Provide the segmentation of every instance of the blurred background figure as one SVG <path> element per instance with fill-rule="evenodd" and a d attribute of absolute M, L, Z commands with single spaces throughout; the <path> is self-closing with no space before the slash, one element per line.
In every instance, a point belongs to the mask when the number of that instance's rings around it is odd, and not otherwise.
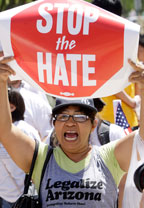
<path fill-rule="evenodd" d="M 138 55 L 138 60 L 143 63 L 144 63 L 144 34 L 140 34 L 139 42 Z"/>
<path fill-rule="evenodd" d="M 99 115 L 100 111 L 101 113 L 103 109 L 105 105 L 105 103 L 99 98 L 94 98 L 94 104 L 98 111 L 96 118 L 97 122 L 97 125 L 93 132 L 91 134 L 90 138 L 90 142 L 93 146 L 94 145 L 100 146 L 115 140 L 123 138 L 126 134 L 125 135 L 124 129 L 117 125 L 109 122 L 105 120 L 101 119 L 101 117 Z"/>
<path fill-rule="evenodd" d="M 42 141 L 47 137 L 52 127 L 51 120 L 51 107 L 47 99 L 45 94 L 38 91 L 32 87 L 27 83 L 21 80 L 16 80 L 14 81 L 8 80 L 8 86 L 13 89 L 17 90 L 22 96 L 24 100 L 25 106 L 24 120 L 31 125 L 38 131 Z"/>
<path fill-rule="evenodd" d="M 4 208 L 11 208 L 13 204 L 23 192 L 24 184 L 25 174 L 13 161 L 1 143 L 0 145 L 0 187 L 1 207 Z M 30 125 L 24 121 L 24 117 L 25 107 L 24 101 L 20 93 L 15 91 L 9 90 L 8 93 L 9 100 L 12 119 L 13 124 L 23 131 L 25 134 L 29 135 L 32 139 L 36 139 L 40 141 L 40 138 L 37 130 L 35 129 Z"/>
<path fill-rule="evenodd" d="M 91 3 L 101 8 L 111 12 L 117 15 L 122 16 L 122 9 L 123 11 L 122 5 L 120 0 L 92 0 Z"/>

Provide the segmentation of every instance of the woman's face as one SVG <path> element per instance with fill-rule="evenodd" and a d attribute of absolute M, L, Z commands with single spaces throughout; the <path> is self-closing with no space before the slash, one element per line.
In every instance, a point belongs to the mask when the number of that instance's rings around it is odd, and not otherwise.
<path fill-rule="evenodd" d="M 92 124 L 90 119 L 89 119 L 82 123 L 74 121 L 72 117 L 70 117 L 69 120 L 64 122 L 56 120 L 55 123 L 55 129 L 57 138 L 62 148 L 65 152 L 75 153 L 79 153 L 85 151 L 88 147 L 89 146 L 88 142 L 90 133 L 93 131 L 96 125 L 96 123 Z M 70 106 L 66 108 L 60 113 L 64 114 L 73 115 L 77 115 L 81 114 L 84 115 L 84 113 L 80 111 L 80 110 L 79 106 Z"/>

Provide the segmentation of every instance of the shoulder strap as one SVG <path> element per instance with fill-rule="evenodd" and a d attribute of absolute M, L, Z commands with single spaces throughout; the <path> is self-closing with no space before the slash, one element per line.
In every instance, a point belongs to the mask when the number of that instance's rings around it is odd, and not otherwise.
<path fill-rule="evenodd" d="M 110 142 L 109 133 L 110 126 L 110 122 L 109 122 L 105 120 L 100 120 L 99 124 L 98 125 L 97 131 L 98 137 L 99 140 L 101 145 L 102 145 L 106 144 Z"/>
<path fill-rule="evenodd" d="M 48 149 L 46 157 L 42 170 L 40 182 L 39 189 L 39 195 L 40 193 L 40 189 L 41 185 L 44 175 L 47 165 L 53 152 L 53 148 L 49 146 Z"/>
<path fill-rule="evenodd" d="M 33 156 L 33 157 L 30 169 L 29 174 L 26 175 L 26 178 L 24 186 L 24 194 L 27 194 L 28 192 L 29 187 L 31 183 L 31 179 L 34 167 L 38 152 L 39 143 L 38 140 L 35 139 L 35 150 Z"/>

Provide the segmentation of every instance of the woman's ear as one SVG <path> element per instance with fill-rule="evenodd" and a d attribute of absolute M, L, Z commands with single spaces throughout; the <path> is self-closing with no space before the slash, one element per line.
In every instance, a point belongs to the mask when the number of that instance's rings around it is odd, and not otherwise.
<path fill-rule="evenodd" d="M 52 123 L 53 121 L 53 126 L 55 126 L 55 120 L 53 118 Z"/>
<path fill-rule="evenodd" d="M 95 120 L 93 122 L 91 132 L 92 133 L 96 127 L 98 122 L 97 118 L 95 118 Z"/>
<path fill-rule="evenodd" d="M 15 111 L 16 110 L 16 106 L 12 104 L 10 104 L 10 107 L 11 113 Z"/>

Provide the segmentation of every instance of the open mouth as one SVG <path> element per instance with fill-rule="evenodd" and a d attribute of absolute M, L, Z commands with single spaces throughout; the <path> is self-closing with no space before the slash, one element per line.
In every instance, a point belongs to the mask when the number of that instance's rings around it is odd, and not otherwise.
<path fill-rule="evenodd" d="M 77 140 L 78 136 L 78 133 L 74 131 L 68 131 L 64 133 L 64 136 L 65 140 L 69 141 L 73 141 Z"/>

